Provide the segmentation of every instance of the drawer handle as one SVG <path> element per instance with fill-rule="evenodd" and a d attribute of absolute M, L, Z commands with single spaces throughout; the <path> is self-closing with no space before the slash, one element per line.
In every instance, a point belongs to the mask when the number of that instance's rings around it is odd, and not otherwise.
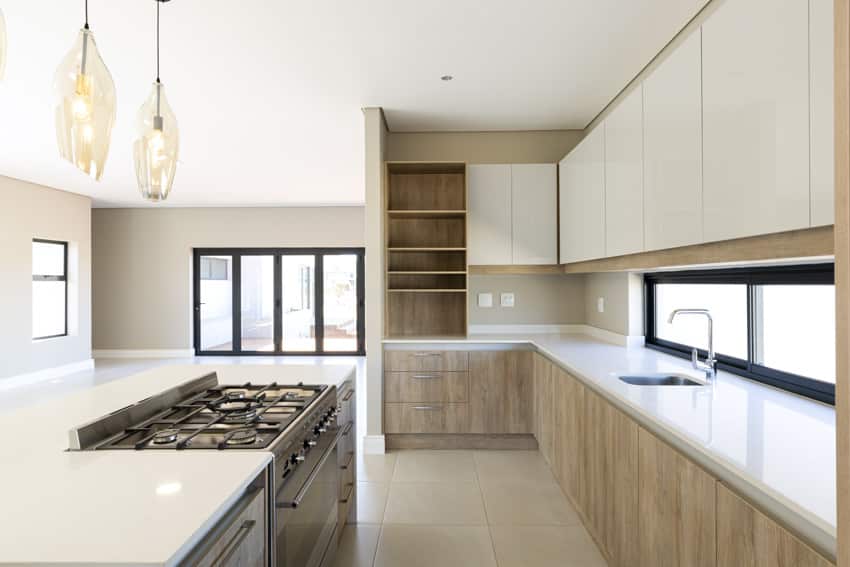
<path fill-rule="evenodd" d="M 226 565 L 239 547 L 253 529 L 256 523 L 254 520 L 246 520 L 240 527 L 230 542 L 220 556 L 222 561 L 215 564 Z"/>
<path fill-rule="evenodd" d="M 354 389 L 350 390 L 349 391 L 345 397 L 343 399 L 344 402 L 348 402 L 354 394 Z"/>
<path fill-rule="evenodd" d="M 441 410 L 443 406 L 424 405 L 426 406 L 415 406 L 411 409 L 418 410 Z"/>
<path fill-rule="evenodd" d="M 437 374 L 414 374 L 411 378 L 418 379 L 439 379 L 441 376 Z"/>
<path fill-rule="evenodd" d="M 417 352 L 412 355 L 412 356 L 417 357 L 437 357 L 441 356 L 441 353 L 431 352 Z"/>

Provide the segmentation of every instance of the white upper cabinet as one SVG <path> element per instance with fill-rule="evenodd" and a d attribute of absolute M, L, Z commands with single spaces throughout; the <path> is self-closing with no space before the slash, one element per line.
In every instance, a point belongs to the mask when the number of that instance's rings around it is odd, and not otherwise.
<path fill-rule="evenodd" d="M 557 164 L 512 164 L 512 187 L 511 212 L 512 224 L 512 263 L 520 265 L 557 264 Z"/>
<path fill-rule="evenodd" d="M 644 251 L 643 143 L 643 105 L 642 88 L 640 84 L 636 89 L 626 96 L 605 120 L 605 200 L 606 256 L 616 256 Z"/>
<path fill-rule="evenodd" d="M 605 203 L 604 128 L 596 127 L 560 162 L 559 172 L 560 184 L 560 263 L 568 263 L 605 257 Z"/>
<path fill-rule="evenodd" d="M 685 38 L 643 83 L 644 111 L 644 176 L 645 250 L 656 250 L 700 243 L 703 239 L 702 222 L 702 140 L 700 44 L 700 35 L 698 31 Z"/>
<path fill-rule="evenodd" d="M 472 165 L 467 166 L 468 198 L 468 265 L 506 265 L 512 263 L 511 220 L 511 166 L 506 164 Z"/>
<path fill-rule="evenodd" d="M 704 236 L 707 242 L 810 227 L 809 158 L 809 93 L 808 2 L 804 0 L 731 0 L 722 4 L 703 24 Z"/>
<path fill-rule="evenodd" d="M 812 226 L 817 226 L 834 224 L 834 45 L 834 23 L 833 2 L 818 0 L 811 0 L 809 4 L 810 90 L 810 147 L 811 221 Z"/>

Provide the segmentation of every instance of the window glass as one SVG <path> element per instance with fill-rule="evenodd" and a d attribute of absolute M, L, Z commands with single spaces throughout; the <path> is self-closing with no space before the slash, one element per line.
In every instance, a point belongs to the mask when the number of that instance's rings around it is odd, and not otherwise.
<path fill-rule="evenodd" d="M 209 268 L 213 265 L 224 266 L 222 271 L 226 274 L 231 272 L 229 267 L 234 258 L 230 256 L 202 256 L 200 260 L 201 270 L 200 293 L 200 317 L 201 349 L 207 351 L 233 351 L 233 282 L 227 278 L 203 277 L 205 265 L 209 275 Z"/>
<path fill-rule="evenodd" d="M 58 336 L 66 334 L 66 300 L 65 287 L 66 281 L 33 281 L 32 286 L 32 338 L 42 338 Z"/>
<path fill-rule="evenodd" d="M 746 360 L 748 356 L 747 325 L 747 286 L 743 284 L 656 284 L 655 304 L 656 308 L 655 321 L 656 336 L 660 339 L 702 349 L 708 349 L 708 325 L 705 317 L 698 315 L 678 315 L 672 324 L 668 321 L 670 314 L 676 309 L 708 309 L 713 319 L 714 329 L 714 346 L 717 353 Z"/>
<path fill-rule="evenodd" d="M 835 380 L 835 291 L 833 285 L 765 285 L 756 287 L 756 323 L 755 362 L 764 366 L 834 384 Z"/>
<path fill-rule="evenodd" d="M 281 266 L 282 328 L 282 347 L 284 351 L 307 352 L 316 350 L 316 332 L 314 302 L 315 288 L 314 283 L 315 255 L 283 255 L 281 259 Z"/>
<path fill-rule="evenodd" d="M 354 253 L 344 255 L 324 255 L 323 260 L 323 276 L 324 350 L 330 352 L 352 352 L 358 349 L 357 257 Z"/>
<path fill-rule="evenodd" d="M 274 256 L 269 255 L 263 256 L 247 255 L 241 257 L 241 350 L 246 351 L 271 351 L 275 350 L 274 333 Z"/>
<path fill-rule="evenodd" d="M 53 243 L 34 241 L 32 244 L 32 275 L 49 276 L 65 276 L 65 243 Z"/>

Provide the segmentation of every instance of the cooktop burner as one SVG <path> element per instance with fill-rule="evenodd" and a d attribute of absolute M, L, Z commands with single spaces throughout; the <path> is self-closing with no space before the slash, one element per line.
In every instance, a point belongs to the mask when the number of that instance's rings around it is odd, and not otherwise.
<path fill-rule="evenodd" d="M 133 425 L 95 447 L 99 449 L 194 449 L 265 448 L 317 399 L 327 386 L 283 386 L 278 384 L 258 385 L 247 383 L 239 386 L 222 385 L 207 389 L 160 411 L 148 419 Z"/>

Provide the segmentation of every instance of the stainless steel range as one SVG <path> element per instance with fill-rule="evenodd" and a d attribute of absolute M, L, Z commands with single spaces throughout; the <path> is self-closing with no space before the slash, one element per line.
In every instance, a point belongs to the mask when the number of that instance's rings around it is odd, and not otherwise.
<path fill-rule="evenodd" d="M 264 384 L 219 385 L 216 373 L 211 373 L 126 407 L 70 431 L 70 450 L 265 450 L 274 453 L 273 477 L 274 513 L 270 521 L 274 564 L 281 567 L 312 567 L 319 564 L 333 534 L 338 515 L 339 471 L 337 464 L 337 446 L 344 433 L 337 425 L 336 390 L 334 386 L 324 386 Z"/>

